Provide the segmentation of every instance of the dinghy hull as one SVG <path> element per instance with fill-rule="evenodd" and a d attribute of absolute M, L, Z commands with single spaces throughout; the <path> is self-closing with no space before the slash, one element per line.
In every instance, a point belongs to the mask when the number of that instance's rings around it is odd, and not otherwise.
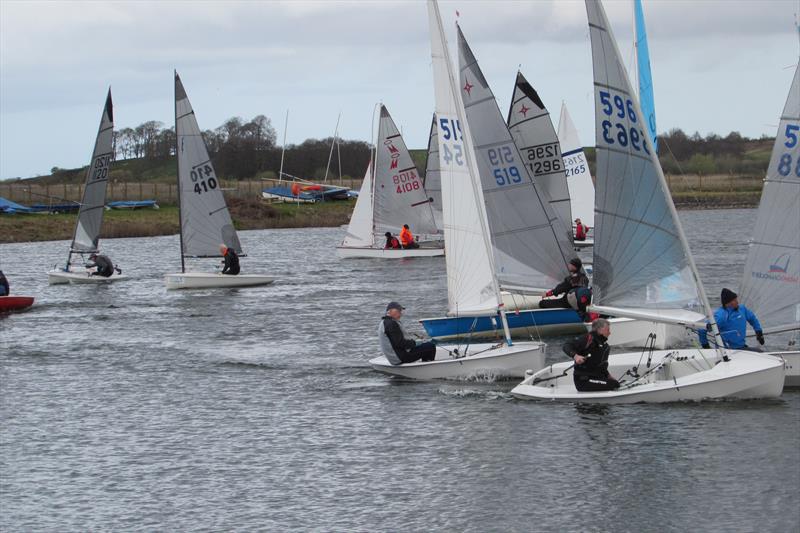
<path fill-rule="evenodd" d="M 576 311 L 569 309 L 528 309 L 530 310 L 509 311 L 507 315 L 508 325 L 512 336 L 521 336 L 557 334 L 578 334 L 587 330 Z M 503 328 L 499 315 L 489 316 L 469 316 L 430 318 L 419 320 L 431 338 L 442 340 L 491 339 L 503 337 Z"/>
<path fill-rule="evenodd" d="M 444 256 L 445 251 L 444 248 L 430 248 L 422 247 L 415 249 L 386 249 L 346 247 L 340 246 L 336 248 L 338 256 L 343 259 L 356 258 L 400 259 L 416 257 L 437 257 Z"/>
<path fill-rule="evenodd" d="M 510 391 L 516 398 L 569 402 L 611 404 L 660 403 L 728 398 L 744 399 L 777 397 L 782 393 L 784 382 L 784 361 L 776 356 L 745 351 L 729 351 L 730 360 L 714 363 L 718 354 L 713 350 L 674 350 L 653 352 L 651 368 L 656 368 L 663 362 L 658 370 L 630 385 L 634 378 L 627 378 L 620 389 L 613 391 L 589 392 L 578 392 L 574 387 L 571 362 L 559 363 L 527 376 L 525 380 Z M 609 359 L 609 373 L 616 378 L 637 365 L 639 374 L 643 375 L 647 370 L 641 353 L 612 354 Z"/>
<path fill-rule="evenodd" d="M 785 370 L 784 387 L 791 388 L 800 388 L 800 351 L 789 351 L 785 352 L 773 352 L 775 355 L 783 358 L 785 363 Z"/>
<path fill-rule="evenodd" d="M 0 296 L 0 312 L 6 312 L 23 310 L 31 306 L 34 301 L 34 297 L 20 296 Z"/>
<path fill-rule="evenodd" d="M 508 346 L 504 345 L 495 347 L 490 344 L 475 344 L 469 346 L 467 357 L 453 358 L 445 347 L 437 347 L 436 360 L 429 362 L 418 362 L 399 365 L 391 365 L 384 355 L 370 360 L 370 365 L 379 372 L 412 379 L 452 379 L 456 380 L 517 378 L 525 375 L 526 370 L 533 368 L 543 368 L 545 361 L 545 344 L 536 342 L 523 342 Z"/>
<path fill-rule="evenodd" d="M 109 284 L 114 282 L 127 280 L 128 276 L 116 273 L 109 277 L 99 276 L 92 276 L 85 269 L 65 271 L 62 269 L 55 269 L 48 272 L 48 283 L 51 285 L 65 284 L 69 283 L 76 284 Z"/>
<path fill-rule="evenodd" d="M 191 289 L 218 288 L 227 288 L 248 287 L 268 285 L 274 282 L 275 278 L 264 275 L 253 274 L 225 275 L 217 273 L 193 272 L 165 274 L 165 285 L 168 290 Z"/>

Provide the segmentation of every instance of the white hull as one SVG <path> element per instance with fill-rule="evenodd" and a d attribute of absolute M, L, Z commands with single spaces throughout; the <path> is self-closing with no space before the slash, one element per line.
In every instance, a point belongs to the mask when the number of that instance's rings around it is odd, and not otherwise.
<path fill-rule="evenodd" d="M 78 284 L 107 284 L 119 281 L 127 280 L 129 277 L 115 272 L 111 277 L 95 276 L 91 276 L 89 272 L 84 269 L 65 271 L 62 269 L 54 269 L 48 272 L 48 281 L 50 285 L 65 284 L 69 283 Z"/>
<path fill-rule="evenodd" d="M 742 399 L 775 397 L 780 396 L 784 385 L 784 362 L 780 357 L 745 351 L 729 351 L 730 362 L 721 361 L 713 366 L 718 354 L 713 350 L 654 351 L 650 368 L 659 368 L 629 387 L 624 384 L 618 391 L 578 392 L 574 387 L 571 361 L 550 366 L 529 376 L 510 392 L 518 398 L 608 404 L 661 403 L 681 401 L 698 401 L 707 399 L 736 398 Z M 639 376 L 649 370 L 645 366 L 647 354 L 643 357 L 641 353 L 612 354 L 609 359 L 609 373 L 614 377 L 620 377 L 628 370 L 638 365 Z M 561 376 L 547 381 L 539 381 L 554 376 Z M 627 377 L 625 381 L 630 382 L 634 379 Z"/>
<path fill-rule="evenodd" d="M 594 245 L 594 239 L 592 238 L 587 238 L 586 240 L 582 241 L 574 240 L 573 243 L 575 248 L 578 249 L 593 247 Z"/>
<path fill-rule="evenodd" d="M 275 200 L 287 203 L 316 203 L 317 199 L 308 198 L 292 197 L 280 195 L 271 194 L 266 192 L 262 192 L 262 198 L 269 200 Z"/>
<path fill-rule="evenodd" d="M 357 258 L 401 259 L 415 257 L 435 257 L 444 256 L 444 248 L 430 248 L 422 247 L 414 249 L 394 249 L 360 248 L 337 246 L 337 255 L 342 259 Z"/>
<path fill-rule="evenodd" d="M 545 344 L 536 342 L 518 342 L 509 347 L 504 345 L 493 348 L 491 344 L 471 344 L 467 357 L 453 358 L 443 347 L 437 347 L 436 360 L 428 362 L 417 362 L 394 366 L 389 363 L 384 355 L 370 360 L 371 366 L 378 371 L 397 376 L 415 379 L 452 379 L 499 378 L 520 377 L 525 375 L 526 370 L 543 368 L 545 361 Z"/>
<path fill-rule="evenodd" d="M 784 386 L 792 388 L 800 388 L 800 351 L 789 351 L 785 352 L 771 352 L 783 358 L 785 363 L 785 373 Z"/>
<path fill-rule="evenodd" d="M 184 273 L 165 274 L 165 285 L 168 290 L 183 289 L 225 288 L 248 287 L 266 285 L 273 283 L 275 278 L 263 275 L 252 274 L 226 275 L 219 273 L 191 272 Z"/>

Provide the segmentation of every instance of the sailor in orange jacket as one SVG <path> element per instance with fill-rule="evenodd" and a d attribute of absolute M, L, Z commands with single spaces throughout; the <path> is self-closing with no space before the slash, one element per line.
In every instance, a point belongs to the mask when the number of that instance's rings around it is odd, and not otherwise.
<path fill-rule="evenodd" d="M 408 225 L 409 224 L 404 224 L 403 228 L 400 233 L 399 237 L 403 248 L 410 249 L 415 248 L 419 248 L 419 245 L 416 243 Z"/>

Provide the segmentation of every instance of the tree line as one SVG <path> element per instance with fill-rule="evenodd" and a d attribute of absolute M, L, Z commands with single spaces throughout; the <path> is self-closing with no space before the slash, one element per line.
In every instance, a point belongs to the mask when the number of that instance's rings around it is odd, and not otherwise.
<path fill-rule="evenodd" d="M 281 148 L 276 145 L 277 136 L 270 119 L 262 115 L 258 115 L 248 122 L 239 117 L 232 117 L 215 129 L 202 132 L 207 149 L 218 174 L 226 179 L 247 179 L 266 173 L 277 173 L 280 167 Z M 163 123 L 156 121 L 148 121 L 136 127 L 115 130 L 113 147 L 116 160 L 135 159 L 156 160 L 175 156 L 175 127 L 165 128 Z M 284 172 L 310 180 L 323 179 L 326 170 L 333 138 L 321 139 L 309 139 L 298 145 L 287 145 L 284 157 Z M 369 145 L 363 141 L 339 140 L 334 148 L 329 178 L 339 176 L 339 157 L 341 161 L 341 172 L 345 177 L 362 175 L 369 159 Z"/>

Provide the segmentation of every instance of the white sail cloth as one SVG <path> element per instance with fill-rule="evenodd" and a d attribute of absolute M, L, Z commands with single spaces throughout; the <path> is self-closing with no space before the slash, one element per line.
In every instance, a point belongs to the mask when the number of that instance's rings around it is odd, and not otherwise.
<path fill-rule="evenodd" d="M 570 199 L 560 144 L 548 111 L 538 94 L 521 73 L 518 71 L 507 122 L 509 130 L 529 171 L 540 193 L 549 203 L 561 223 L 561 230 L 570 242 L 573 238 Z"/>
<path fill-rule="evenodd" d="M 431 41 L 431 50 L 435 97 L 435 113 L 437 117 L 440 173 L 441 179 L 443 219 L 445 241 L 449 313 L 455 315 L 496 311 L 501 303 L 498 285 L 495 278 L 492 251 L 489 241 L 485 209 L 471 137 L 448 49 L 437 4 L 429 0 L 428 7 Z"/>
<path fill-rule="evenodd" d="M 408 224 L 415 235 L 433 235 L 438 233 L 431 204 L 424 187 L 422 180 L 399 131 L 384 105 L 380 110 L 374 179 L 374 201 L 373 216 L 376 241 L 388 231 L 396 235 L 402 228 L 404 224 Z"/>
<path fill-rule="evenodd" d="M 562 152 L 562 156 L 567 176 L 567 184 L 571 205 L 572 215 L 580 219 L 585 224 L 591 228 L 595 227 L 594 211 L 595 195 L 595 189 L 590 172 L 588 162 L 576 128 L 564 103 L 562 104 L 558 128 L 558 136 Z"/>
<path fill-rule="evenodd" d="M 376 244 L 373 231 L 373 217 L 372 212 L 373 208 L 372 187 L 373 178 L 372 171 L 372 165 L 371 160 L 366 170 L 352 216 L 348 226 L 346 235 L 343 242 L 343 246 L 348 247 L 371 247 Z"/>
<path fill-rule="evenodd" d="M 623 308 L 678 309 L 697 306 L 700 299 L 705 300 L 699 281 L 693 271 L 693 265 L 659 164 L 652 149 L 638 102 L 633 92 L 602 6 L 598 1 L 586 0 L 591 40 L 595 91 L 597 167 L 596 216 L 593 289 L 595 305 Z"/>
<path fill-rule="evenodd" d="M 554 286 L 567 273 L 566 264 L 575 254 L 567 235 L 549 203 L 531 177 L 503 118 L 492 92 L 459 27 L 458 32 L 459 46 L 460 90 L 474 145 L 495 256 L 496 273 L 500 284 L 537 290 Z"/>
<path fill-rule="evenodd" d="M 179 189 L 182 239 L 182 252 L 185 257 L 220 257 L 219 245 L 223 244 L 241 254 L 241 246 L 222 193 L 219 182 L 210 159 L 193 110 L 178 74 L 175 72 L 175 107 Z"/>
<path fill-rule="evenodd" d="M 71 248 L 71 252 L 92 252 L 97 251 L 104 210 L 107 186 L 111 161 L 113 157 L 113 106 L 110 88 L 109 89 L 103 111 L 90 164 L 87 173 L 86 180 Z"/>
<path fill-rule="evenodd" d="M 436 123 L 436 114 L 434 113 L 430 130 L 424 181 L 424 187 L 427 194 L 430 199 L 434 218 L 436 225 L 439 230 L 443 230 L 441 180 L 439 162 L 438 135 L 438 129 Z"/>
<path fill-rule="evenodd" d="M 800 327 L 800 64 L 796 70 L 780 122 L 762 193 L 757 219 L 746 262 L 741 290 L 741 299 L 746 305 L 754 310 L 765 328 L 773 328 L 790 325 Z"/>

